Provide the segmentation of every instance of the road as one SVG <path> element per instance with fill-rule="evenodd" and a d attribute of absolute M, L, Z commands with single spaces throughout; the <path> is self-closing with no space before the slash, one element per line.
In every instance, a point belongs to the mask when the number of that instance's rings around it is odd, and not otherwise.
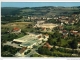
<path fill-rule="evenodd" d="M 44 43 L 42 43 L 42 44 L 38 46 L 35 48 L 31 49 L 31 52 L 26 55 L 25 56 L 25 57 L 29 57 L 33 54 L 39 54 L 40 55 L 37 51 L 39 47 L 44 45 Z M 71 48 L 67 48 L 56 46 L 54 47 L 57 48 L 63 48 L 68 50 L 72 50 Z M 73 50 L 76 50 L 80 51 L 80 50 L 76 49 Z"/>
<path fill-rule="evenodd" d="M 31 52 L 26 55 L 25 56 L 25 57 L 29 57 L 33 54 L 39 54 L 40 55 L 37 51 L 39 47 L 44 45 L 45 42 L 43 43 L 40 45 L 39 45 L 35 48 L 31 49 Z"/>
<path fill-rule="evenodd" d="M 8 41 L 5 43 L 3 43 L 3 46 L 6 45 L 12 46 L 18 48 L 22 48 L 18 45 L 20 44 L 12 43 L 12 41 Z"/>
<path fill-rule="evenodd" d="M 34 48 L 30 49 L 31 51 L 26 55 L 23 56 L 25 57 L 29 57 L 34 54 L 37 54 L 42 55 L 37 52 L 38 48 L 44 45 L 45 43 L 46 42 L 43 43 L 39 45 Z M 56 46 L 54 47 L 57 48 L 61 48 L 69 50 L 73 50 L 71 48 L 67 48 Z M 73 49 L 79 51 L 80 51 L 80 49 Z M 27 49 L 26 52 L 28 51 Z M 25 53 L 25 52 L 24 51 L 24 53 Z"/>

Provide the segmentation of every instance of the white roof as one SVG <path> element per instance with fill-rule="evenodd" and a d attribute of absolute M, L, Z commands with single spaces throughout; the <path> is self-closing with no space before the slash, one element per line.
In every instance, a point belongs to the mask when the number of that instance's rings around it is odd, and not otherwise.
<path fill-rule="evenodd" d="M 24 46 L 30 46 L 39 42 L 45 39 L 41 37 L 40 39 L 37 37 L 43 35 L 41 34 L 36 35 L 34 34 L 29 34 L 31 35 L 26 35 L 23 37 L 16 39 L 12 40 L 17 42 L 21 42 L 23 43 L 19 45 Z"/>
<path fill-rule="evenodd" d="M 38 27 L 42 27 L 49 28 L 53 28 L 59 25 L 56 24 L 48 23 L 45 24 L 39 25 L 36 26 Z"/>
<path fill-rule="evenodd" d="M 13 41 L 20 42 L 25 42 L 25 40 L 14 39 Z"/>

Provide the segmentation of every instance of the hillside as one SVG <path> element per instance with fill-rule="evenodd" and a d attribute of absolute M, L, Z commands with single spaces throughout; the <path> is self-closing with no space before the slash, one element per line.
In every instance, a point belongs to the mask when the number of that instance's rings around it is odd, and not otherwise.
<path fill-rule="evenodd" d="M 67 15 L 75 13 L 75 14 L 80 13 L 80 7 L 57 7 L 49 6 L 45 6 L 43 7 L 30 7 L 32 8 L 28 7 L 22 8 L 8 7 L 2 7 L 1 10 L 1 15 L 17 15 L 15 14 L 19 15 L 23 15 L 22 16 L 24 15 L 33 16 L 47 16 L 45 17 L 49 16 L 50 18 L 50 16 L 59 15 Z"/>
<path fill-rule="evenodd" d="M 17 14 L 20 8 L 14 7 L 1 7 L 1 15 L 13 15 Z"/>

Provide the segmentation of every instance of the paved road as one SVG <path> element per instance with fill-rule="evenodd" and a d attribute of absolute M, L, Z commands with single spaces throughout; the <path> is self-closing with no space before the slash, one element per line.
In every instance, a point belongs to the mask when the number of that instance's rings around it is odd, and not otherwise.
<path fill-rule="evenodd" d="M 31 52 L 26 55 L 26 57 L 29 57 L 33 54 L 37 54 L 37 52 L 36 51 L 32 49 Z"/>
<path fill-rule="evenodd" d="M 37 54 L 41 55 L 35 50 L 38 50 L 39 47 L 44 45 L 45 42 L 43 43 L 40 45 L 39 45 L 35 48 L 31 49 L 31 52 L 24 56 L 29 57 L 33 54 Z"/>
<path fill-rule="evenodd" d="M 54 47 L 57 48 L 63 48 L 69 50 L 76 50 L 80 52 L 80 49 L 77 49 L 67 48 L 56 46 Z"/>
<path fill-rule="evenodd" d="M 3 43 L 3 45 L 7 45 L 12 46 L 18 48 L 22 48 L 17 44 L 11 42 L 13 41 L 8 41 L 5 43 Z"/>
<path fill-rule="evenodd" d="M 40 44 L 42 45 L 37 46 L 37 47 L 32 49 L 31 52 L 24 56 L 29 57 L 33 54 L 40 54 L 35 50 L 38 50 L 39 47 L 44 45 L 44 43 Z M 57 48 L 63 48 L 68 50 L 72 50 L 71 48 L 67 48 L 56 46 L 54 47 Z M 76 49 L 73 50 L 76 50 L 80 51 L 80 50 Z"/>

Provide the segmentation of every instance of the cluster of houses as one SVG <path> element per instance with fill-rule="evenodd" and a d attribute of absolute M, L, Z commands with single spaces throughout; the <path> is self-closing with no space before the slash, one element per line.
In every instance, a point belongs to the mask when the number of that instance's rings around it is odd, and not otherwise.
<path fill-rule="evenodd" d="M 69 24 L 73 24 L 78 22 L 79 20 L 79 16 L 75 14 L 74 13 L 71 17 L 65 16 L 61 16 L 58 20 L 62 23 Z M 74 19 L 74 17 L 75 17 L 75 18 Z"/>
<path fill-rule="evenodd" d="M 71 35 L 77 36 L 79 32 L 75 30 L 68 31 L 64 29 L 63 25 L 64 23 L 67 24 L 73 24 L 78 22 L 78 18 L 72 19 L 71 21 L 71 18 L 67 16 L 60 16 L 52 18 L 47 18 L 43 17 L 43 18 L 32 17 L 28 17 L 29 21 L 30 19 L 33 20 L 37 19 L 38 20 L 34 27 L 32 28 L 40 28 L 40 30 L 44 32 L 48 32 L 49 31 L 50 32 L 54 29 L 52 28 L 58 27 L 59 29 L 59 34 L 60 32 L 63 36 L 63 38 L 65 38 L 69 36 L 69 32 Z M 27 49 L 31 49 L 35 46 L 37 46 L 43 42 L 44 41 L 45 41 L 46 43 L 42 46 L 45 47 L 49 49 L 50 50 L 53 46 L 50 45 L 47 41 L 49 37 L 49 35 L 47 34 L 36 34 L 38 35 L 34 34 L 30 33 L 32 34 L 26 35 L 23 37 L 16 39 L 13 40 L 13 43 L 15 43 L 19 45 L 21 47 L 22 47 L 20 51 L 15 55 L 18 56 L 24 56 L 24 52 L 25 53 Z M 51 19 L 55 19 L 57 21 L 61 22 L 61 25 L 59 25 L 51 23 L 45 23 L 45 20 L 50 20 Z M 12 33 L 21 33 L 21 29 L 17 27 L 15 27 L 12 29 Z M 78 47 L 80 47 L 80 43 L 78 43 Z M 43 19 L 39 21 L 38 19 Z M 24 15 L 23 18 L 26 18 Z M 77 16 L 75 15 L 74 15 L 75 17 Z"/>
<path fill-rule="evenodd" d="M 62 34 L 64 38 L 69 36 L 70 35 L 75 36 L 79 36 L 80 35 L 79 31 L 75 30 L 71 30 L 69 31 L 65 29 L 62 29 L 65 27 L 61 26 L 58 28 L 60 29 L 59 32 L 60 33 Z"/>
<path fill-rule="evenodd" d="M 69 31 L 69 30 L 64 29 L 64 26 L 62 24 L 58 26 L 59 32 L 60 33 L 62 34 L 64 39 L 67 37 L 71 36 L 75 36 L 73 37 L 79 36 L 80 38 L 80 32 L 76 30 L 73 29 Z M 78 45 L 77 49 L 80 49 L 80 42 L 78 42 L 78 44 L 77 47 Z"/>
<path fill-rule="evenodd" d="M 51 17 L 45 17 L 47 16 L 42 17 L 32 16 L 22 16 L 27 20 L 37 20 L 35 21 L 42 20 L 51 20 L 52 19 L 62 23 L 68 24 L 72 24 L 77 23 L 80 18 L 79 16 L 80 14 L 74 14 L 70 16 L 57 16 L 55 15 Z"/>

